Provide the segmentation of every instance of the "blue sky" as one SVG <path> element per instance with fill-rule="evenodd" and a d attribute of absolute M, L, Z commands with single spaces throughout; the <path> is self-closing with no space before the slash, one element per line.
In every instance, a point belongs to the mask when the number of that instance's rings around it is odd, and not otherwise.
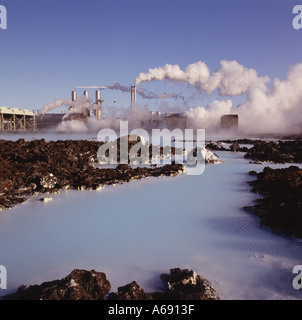
<path fill-rule="evenodd" d="M 219 68 L 221 60 L 235 60 L 246 67 L 257 69 L 259 76 L 268 75 L 271 79 L 278 78 L 283 80 L 289 67 L 302 61 L 302 30 L 294 30 L 292 26 L 293 15 L 292 10 L 298 1 L 284 0 L 84 0 L 0 0 L 0 4 L 6 6 L 8 13 L 8 30 L 0 30 L 0 56 L 1 60 L 0 87 L 0 106 L 40 109 L 45 104 L 59 98 L 69 98 L 73 89 L 77 86 L 96 85 L 111 85 L 117 81 L 126 86 L 132 85 L 136 76 L 141 72 L 147 72 L 149 68 L 161 67 L 167 63 L 177 64 L 184 69 L 187 65 L 199 61 L 205 62 L 212 72 Z M 172 86 L 166 81 L 159 81 L 152 83 L 143 83 L 144 88 L 158 92 L 178 91 L 190 95 L 192 89 L 179 85 Z M 129 107 L 131 95 L 107 89 L 101 93 L 105 100 L 104 105 L 113 106 L 113 100 L 117 99 L 119 106 Z M 164 100 L 144 101 L 138 96 L 138 102 L 157 109 Z M 201 95 L 191 102 L 193 107 L 207 102 L 214 98 Z M 181 105 L 181 101 L 166 98 L 165 103 L 172 107 Z"/>

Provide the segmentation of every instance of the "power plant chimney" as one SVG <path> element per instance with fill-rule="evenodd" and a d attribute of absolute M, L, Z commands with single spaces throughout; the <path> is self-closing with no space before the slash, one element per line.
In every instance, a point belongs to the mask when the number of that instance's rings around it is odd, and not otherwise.
<path fill-rule="evenodd" d="M 72 91 L 72 93 L 71 97 L 72 101 L 76 101 L 77 99 L 77 92 L 76 91 Z"/>
<path fill-rule="evenodd" d="M 131 86 L 131 104 L 132 114 L 133 118 L 135 116 L 136 100 L 136 86 Z"/>
<path fill-rule="evenodd" d="M 135 87 L 131 86 L 131 107 L 133 104 L 133 94 L 134 96 L 133 88 Z"/>
<path fill-rule="evenodd" d="M 136 106 L 136 86 L 134 86 L 134 103 Z"/>
<path fill-rule="evenodd" d="M 89 108 L 85 108 L 84 111 L 84 115 L 88 117 L 90 116 L 90 110 Z M 83 93 L 83 94 L 86 98 L 87 102 L 89 98 L 89 94 L 87 90 L 86 89 Z"/>
<path fill-rule="evenodd" d="M 76 91 L 72 91 L 71 95 L 71 99 L 72 101 L 76 101 L 77 99 L 77 92 Z M 74 107 L 75 106 L 71 106 L 70 105 L 69 110 Z"/>
<path fill-rule="evenodd" d="M 135 104 L 136 102 L 136 86 L 131 86 L 131 105 Z"/>
<path fill-rule="evenodd" d="M 102 102 L 105 100 L 101 99 L 101 90 L 97 90 L 96 93 L 96 100 L 95 105 L 96 103 L 97 107 L 95 111 L 95 115 L 97 119 L 101 119 L 102 115 Z"/>

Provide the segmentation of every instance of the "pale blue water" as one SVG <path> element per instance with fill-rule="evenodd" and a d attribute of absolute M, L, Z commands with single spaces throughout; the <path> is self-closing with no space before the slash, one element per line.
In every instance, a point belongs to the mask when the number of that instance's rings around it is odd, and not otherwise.
<path fill-rule="evenodd" d="M 184 174 L 177 177 L 165 178 L 151 178 L 126 184 L 107 187 L 98 191 L 65 191 L 52 196 L 53 200 L 47 203 L 39 202 L 37 197 L 13 209 L 0 212 L 0 264 L 6 266 L 8 274 L 8 291 L 0 290 L 1 295 L 16 290 L 19 285 L 24 284 L 29 285 L 62 278 L 76 268 L 94 269 L 106 273 L 114 292 L 119 287 L 135 280 L 148 292 L 157 289 L 159 275 L 173 267 L 190 268 L 211 281 L 221 299 L 302 299 L 302 291 L 294 290 L 292 286 L 292 270 L 295 265 L 302 264 L 302 243 L 260 228 L 258 218 L 241 210 L 244 205 L 250 205 L 257 196 L 251 192 L 247 181 L 253 178 L 247 174 L 251 170 L 261 171 L 265 165 L 249 164 L 248 160 L 243 159 L 243 153 L 218 152 L 223 164 L 207 165 L 204 174 L 199 176 L 188 176 Z M 271 167 L 282 167 L 285 165 L 274 165 Z"/>

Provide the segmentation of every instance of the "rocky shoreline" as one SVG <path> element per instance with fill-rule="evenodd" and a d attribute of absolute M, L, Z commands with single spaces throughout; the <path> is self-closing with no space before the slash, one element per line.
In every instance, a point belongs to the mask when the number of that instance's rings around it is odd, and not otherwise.
<path fill-rule="evenodd" d="M 260 219 L 262 226 L 285 235 L 302 239 L 302 169 L 296 166 L 292 165 L 287 168 L 279 169 L 273 169 L 269 167 L 265 167 L 263 171 L 258 173 L 251 170 L 250 175 L 256 176 L 256 180 L 248 182 L 252 187 L 252 191 L 262 196 L 258 199 L 254 205 L 244 207 L 244 210 L 255 213 Z M 302 163 L 302 140 L 293 140 L 291 141 L 283 141 L 271 142 L 257 141 L 251 149 L 250 147 L 244 158 L 253 160 L 257 163 L 266 161 L 276 163 Z"/>
<path fill-rule="evenodd" d="M 249 149 L 244 158 L 251 159 L 257 161 L 270 161 L 276 163 L 302 163 L 302 140 L 294 140 L 290 141 L 281 141 L 273 142 L 257 141 L 252 148 Z"/>
<path fill-rule="evenodd" d="M 181 164 L 174 164 L 161 166 L 143 167 L 133 168 L 126 164 L 121 164 L 114 168 L 99 168 L 94 165 L 97 163 L 97 152 L 103 142 L 90 141 L 84 140 L 62 140 L 46 142 L 44 139 L 27 142 L 23 138 L 16 141 L 12 141 L 0 140 L 0 209 L 7 209 L 25 201 L 31 196 L 40 193 L 54 193 L 64 189 L 92 189 L 94 190 L 106 185 L 110 185 L 142 179 L 148 177 L 175 176 L 185 171 L 185 167 Z M 129 142 L 129 150 L 136 142 Z M 119 141 L 118 143 L 118 153 L 119 151 Z"/>
<path fill-rule="evenodd" d="M 272 169 L 269 167 L 265 167 L 263 171 L 258 173 L 254 171 L 249 172 L 251 175 L 256 176 L 256 180 L 250 181 L 249 183 L 253 188 L 252 190 L 262 196 L 261 198 L 256 200 L 256 204 L 251 206 L 243 207 L 247 211 L 256 214 L 260 219 L 261 225 L 265 227 L 286 235 L 302 239 L 302 169 L 296 166 L 289 166 L 291 167 L 280 169 Z"/>
<path fill-rule="evenodd" d="M 254 213 L 260 218 L 261 226 L 292 237 L 302 239 L 302 169 L 294 165 L 283 169 L 274 169 L 267 167 L 261 172 L 250 171 L 250 175 L 255 176 L 256 180 L 248 182 L 252 187 L 252 191 L 262 196 L 258 199 L 254 205 L 244 207 L 245 211 Z M 239 151 L 246 152 L 244 158 L 251 160 L 251 163 L 261 163 L 265 162 L 294 164 L 295 163 L 302 163 L 302 140 L 289 140 L 269 141 L 242 139 L 237 140 L 227 140 L 216 143 L 210 143 L 206 146 L 211 150 L 228 151 Z M 246 144 L 253 145 L 250 149 L 240 147 L 240 144 Z M 231 144 L 229 148 L 224 148 L 223 143 Z"/>
<path fill-rule="evenodd" d="M 166 165 L 161 167 L 140 167 L 134 168 L 123 163 L 114 168 L 101 169 L 95 166 L 97 159 L 97 152 L 102 142 L 79 140 L 62 140 L 46 142 L 44 139 L 27 142 L 20 138 L 17 142 L 0 140 L 0 160 L 2 165 L 0 169 L 0 209 L 6 209 L 25 201 L 32 195 L 40 193 L 44 194 L 57 192 L 63 189 L 97 189 L 103 186 L 132 181 L 147 177 L 174 176 L 184 172 L 185 166 L 177 164 Z M 117 292 L 110 292 L 111 286 L 104 273 L 75 269 L 66 278 L 28 287 L 21 286 L 17 292 L 1 299 L 8 300 L 128 300 L 218 300 L 215 290 L 206 280 L 191 270 L 175 268 L 170 270 L 170 274 L 164 274 L 160 277 L 163 283 L 163 290 L 153 293 L 147 293 L 134 281 L 119 288 Z M 257 178 L 249 183 L 255 193 L 261 195 L 254 205 L 243 207 L 247 212 L 251 212 L 259 217 L 262 226 L 286 235 L 302 239 L 302 170 L 295 166 L 283 169 L 272 169 L 267 167 L 261 172 L 250 171 L 250 175 Z M 241 141 L 233 140 L 229 149 L 215 144 L 207 145 L 207 150 L 234 151 L 246 151 L 245 158 L 258 162 L 269 161 L 277 163 L 302 163 L 302 141 L 297 140 L 291 141 L 266 142 L 257 140 L 253 141 Z M 250 149 L 241 148 L 239 143 L 254 144 Z M 129 142 L 129 149 L 133 145 Z"/>
<path fill-rule="evenodd" d="M 265 161 L 277 163 L 302 163 L 302 140 L 291 140 L 267 141 L 248 139 L 240 139 L 236 140 L 221 140 L 215 143 L 211 141 L 206 144 L 206 148 L 210 150 L 217 151 L 234 151 L 245 152 L 244 158 L 250 159 L 256 162 L 263 162 Z M 241 147 L 248 144 L 252 146 L 250 149 L 245 146 Z M 229 144 L 229 148 L 225 146 L 226 143 Z"/>
<path fill-rule="evenodd" d="M 170 274 L 163 274 L 159 277 L 162 281 L 162 286 L 161 290 L 153 293 L 146 293 L 135 281 L 118 288 L 118 292 L 110 292 L 111 286 L 104 273 L 93 270 L 89 271 L 76 269 L 63 279 L 45 282 L 40 285 L 34 285 L 27 287 L 23 285 L 18 288 L 17 292 L 3 297 L 2 300 L 218 300 L 215 288 L 210 284 L 208 280 L 198 275 L 192 270 L 186 269 L 174 268 L 170 270 Z"/>

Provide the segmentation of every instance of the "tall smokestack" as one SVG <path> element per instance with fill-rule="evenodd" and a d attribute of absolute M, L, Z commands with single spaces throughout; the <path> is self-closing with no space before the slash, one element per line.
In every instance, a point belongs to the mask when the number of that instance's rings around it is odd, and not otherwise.
<path fill-rule="evenodd" d="M 72 101 L 76 101 L 77 99 L 77 92 L 76 91 L 72 91 L 71 97 Z"/>
<path fill-rule="evenodd" d="M 134 91 L 134 86 L 131 86 L 131 107 L 133 105 Z"/>
<path fill-rule="evenodd" d="M 76 101 L 77 99 L 77 92 L 76 91 L 72 91 L 71 94 L 71 99 L 72 101 Z M 74 107 L 72 105 L 71 107 L 70 105 L 69 110 Z"/>
<path fill-rule="evenodd" d="M 89 108 L 85 108 L 83 113 L 84 113 L 85 116 L 89 117 L 90 115 L 90 110 Z M 85 97 L 88 102 L 89 96 L 89 94 L 87 90 L 86 89 L 83 93 L 83 94 Z"/>
<path fill-rule="evenodd" d="M 136 86 L 134 86 L 134 103 L 136 106 Z"/>
<path fill-rule="evenodd" d="M 132 115 L 134 118 L 135 114 L 136 100 L 136 86 L 131 86 L 131 105 Z"/>
<path fill-rule="evenodd" d="M 96 100 L 95 105 L 96 103 L 97 107 L 95 111 L 95 115 L 97 119 L 101 119 L 102 115 L 102 105 L 101 92 L 102 91 L 98 90 L 96 92 Z"/>
<path fill-rule="evenodd" d="M 131 86 L 131 105 L 135 104 L 136 102 L 136 86 Z"/>

